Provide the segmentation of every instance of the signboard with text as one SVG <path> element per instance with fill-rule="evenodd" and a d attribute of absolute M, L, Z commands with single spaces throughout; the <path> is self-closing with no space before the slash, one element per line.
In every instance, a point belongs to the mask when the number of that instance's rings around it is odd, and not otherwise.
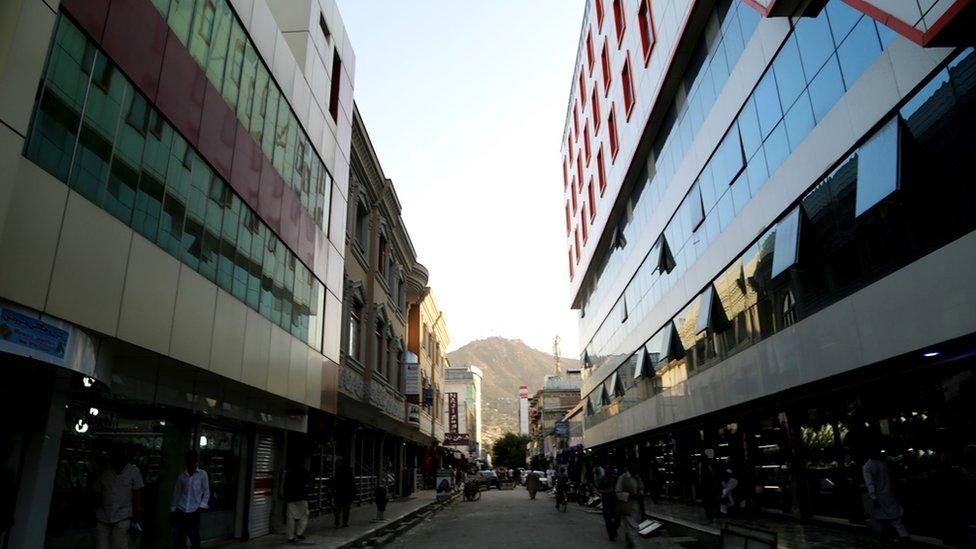
<path fill-rule="evenodd" d="M 32 358 L 54 364 L 63 365 L 70 337 L 70 332 L 55 325 L 11 309 L 5 307 L 0 310 L 0 350 Z"/>
<path fill-rule="evenodd" d="M 455 391 L 451 393 L 447 393 L 448 401 L 449 427 L 449 433 L 456 434 L 459 430 L 458 405 L 458 395 Z"/>
<path fill-rule="evenodd" d="M 445 433 L 444 438 L 444 446 L 470 446 L 470 438 L 468 434 L 462 433 Z"/>
<path fill-rule="evenodd" d="M 407 363 L 404 365 L 405 369 L 405 383 L 404 394 L 407 396 L 420 396 L 420 365 L 417 363 Z"/>
<path fill-rule="evenodd" d="M 556 421 L 554 427 L 555 436 L 561 438 L 568 438 L 570 435 L 570 426 L 569 422 L 561 421 Z"/>

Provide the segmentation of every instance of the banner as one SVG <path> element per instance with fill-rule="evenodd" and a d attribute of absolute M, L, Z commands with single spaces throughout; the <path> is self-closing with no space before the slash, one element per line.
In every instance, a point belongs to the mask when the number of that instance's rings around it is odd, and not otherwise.
<path fill-rule="evenodd" d="M 447 393 L 448 399 L 449 427 L 449 433 L 457 434 L 459 430 L 458 405 L 458 395 L 455 391 L 451 393 Z"/>
<path fill-rule="evenodd" d="M 405 369 L 405 385 L 404 394 L 407 396 L 420 396 L 420 365 L 417 363 L 407 363 L 404 365 Z"/>
<path fill-rule="evenodd" d="M 407 412 L 406 410 L 407 423 L 419 426 L 420 424 L 420 409 L 419 405 L 415 404 L 407 404 Z"/>
<path fill-rule="evenodd" d="M 454 475 L 452 469 L 438 469 L 436 479 L 436 500 L 441 501 L 446 500 L 450 498 L 453 492 Z"/>
<path fill-rule="evenodd" d="M 7 308 L 1 308 L 0 313 L 0 349 L 13 353 L 58 365 L 64 365 L 70 335 L 68 331 L 46 322 Z"/>
<path fill-rule="evenodd" d="M 444 446 L 470 446 L 470 439 L 468 434 L 462 433 L 445 433 L 444 438 Z"/>
<path fill-rule="evenodd" d="M 569 422 L 561 421 L 556 421 L 554 428 L 556 437 L 564 438 L 568 438 L 570 435 L 570 426 Z"/>

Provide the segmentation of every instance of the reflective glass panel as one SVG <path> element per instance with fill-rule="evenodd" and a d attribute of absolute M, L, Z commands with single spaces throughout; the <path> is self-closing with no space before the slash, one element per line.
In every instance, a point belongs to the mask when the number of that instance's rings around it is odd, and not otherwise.
<path fill-rule="evenodd" d="M 899 166 L 898 150 L 899 144 L 899 119 L 895 117 L 887 123 L 875 134 L 859 148 L 857 155 L 857 176 L 855 216 L 859 216 L 897 189 L 899 184 L 898 178 Z"/>

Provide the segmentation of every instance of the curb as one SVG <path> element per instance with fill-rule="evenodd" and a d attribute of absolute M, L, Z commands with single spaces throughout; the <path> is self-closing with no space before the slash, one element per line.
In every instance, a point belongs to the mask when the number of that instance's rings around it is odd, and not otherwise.
<path fill-rule="evenodd" d="M 351 541 L 339 546 L 340 549 L 379 546 L 387 545 L 395 539 L 421 523 L 442 509 L 456 502 L 461 497 L 459 492 L 443 502 L 433 501 L 389 522 L 377 526 Z"/>

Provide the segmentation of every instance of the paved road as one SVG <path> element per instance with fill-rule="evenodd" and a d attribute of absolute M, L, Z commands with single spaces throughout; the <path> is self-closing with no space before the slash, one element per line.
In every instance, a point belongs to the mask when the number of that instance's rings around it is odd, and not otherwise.
<path fill-rule="evenodd" d="M 581 506 L 571 503 L 567 512 L 556 511 L 554 497 L 546 493 L 538 493 L 536 500 L 530 500 L 525 489 L 520 487 L 512 491 L 491 490 L 482 494 L 482 498 L 476 502 L 458 502 L 394 541 L 391 546 L 401 548 L 462 547 L 466 548 L 507 549 L 528 548 L 532 549 L 590 547 L 598 548 L 623 547 L 622 540 L 613 543 L 608 540 L 600 514 L 587 513 Z"/>

